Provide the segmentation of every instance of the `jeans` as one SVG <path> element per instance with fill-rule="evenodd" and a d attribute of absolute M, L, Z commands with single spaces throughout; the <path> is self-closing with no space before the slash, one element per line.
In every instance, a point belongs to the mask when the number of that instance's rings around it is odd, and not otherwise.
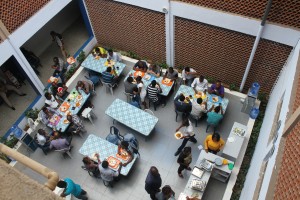
<path fill-rule="evenodd" d="M 178 148 L 177 152 L 181 152 L 186 145 L 188 141 L 190 141 L 194 143 L 197 143 L 197 140 L 195 139 L 195 135 L 191 136 L 187 138 L 184 138 L 182 143 L 180 147 Z"/>

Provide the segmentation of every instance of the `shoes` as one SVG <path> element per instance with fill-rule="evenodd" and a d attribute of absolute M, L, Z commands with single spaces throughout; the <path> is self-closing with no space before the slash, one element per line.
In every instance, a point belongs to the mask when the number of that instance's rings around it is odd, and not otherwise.
<path fill-rule="evenodd" d="M 184 178 L 182 174 L 178 174 L 178 175 L 180 178 Z"/>
<path fill-rule="evenodd" d="M 12 106 L 11 108 L 12 110 L 16 110 L 15 107 Z"/>
<path fill-rule="evenodd" d="M 182 151 L 176 151 L 176 154 L 175 152 L 174 156 L 178 156 L 181 152 Z"/>
<path fill-rule="evenodd" d="M 26 96 L 28 94 L 24 93 L 20 95 L 18 96 Z"/>

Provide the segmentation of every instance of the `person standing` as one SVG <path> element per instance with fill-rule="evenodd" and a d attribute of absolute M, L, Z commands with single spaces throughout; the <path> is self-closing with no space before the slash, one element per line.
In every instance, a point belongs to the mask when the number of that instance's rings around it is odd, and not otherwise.
<path fill-rule="evenodd" d="M 162 183 L 162 180 L 159 173 L 158 169 L 154 166 L 152 166 L 149 171 L 145 181 L 145 189 L 148 194 L 150 194 L 150 197 L 152 200 L 156 200 L 157 198 L 155 196 L 156 193 L 160 192 L 160 188 Z"/>
<path fill-rule="evenodd" d="M 105 160 L 101 163 L 100 159 L 99 161 L 99 156 L 97 156 L 99 166 L 100 174 L 101 177 L 104 182 L 104 185 L 108 187 L 108 186 L 113 187 L 112 182 L 118 180 L 119 175 L 122 167 L 122 165 L 120 165 L 117 171 L 115 171 L 110 168 L 109 169 L 109 165 L 108 161 Z"/>
<path fill-rule="evenodd" d="M 175 200 L 175 193 L 169 185 L 165 185 L 162 189 L 163 190 L 155 195 L 157 199 L 158 200 Z"/>
<path fill-rule="evenodd" d="M 182 78 L 184 82 L 185 85 L 190 86 L 192 85 L 190 84 L 192 84 L 197 73 L 194 69 L 189 67 L 185 67 L 183 71 L 182 72 Z"/>
<path fill-rule="evenodd" d="M 61 34 L 54 32 L 56 31 L 51 31 L 50 34 L 52 38 L 52 41 L 56 43 L 59 46 L 63 56 L 64 56 L 65 59 L 67 59 L 67 53 L 64 46 L 63 38 Z"/>
<path fill-rule="evenodd" d="M 25 96 L 26 94 L 22 92 L 18 89 L 15 87 L 11 85 L 6 84 L 6 82 L 2 82 L 2 80 L 0 80 L 0 96 L 9 107 L 13 110 L 15 110 L 15 108 L 12 103 L 11 103 L 7 97 L 7 92 L 9 91 L 13 91 L 19 95 L 20 96 Z"/>
<path fill-rule="evenodd" d="M 177 133 L 182 127 L 186 127 L 185 128 L 183 132 L 183 137 L 180 139 L 183 139 L 183 141 L 181 145 L 175 153 L 174 155 L 177 156 L 181 153 L 182 149 L 184 148 L 188 141 L 190 141 L 194 143 L 197 143 L 197 140 L 195 139 L 195 135 L 193 131 L 193 127 L 192 124 L 188 118 L 184 119 L 181 125 L 176 130 Z"/>
<path fill-rule="evenodd" d="M 81 188 L 81 186 L 75 183 L 69 178 L 65 178 L 64 180 L 60 180 L 57 184 L 57 187 L 62 188 L 64 188 L 63 192 L 61 193 L 61 197 L 65 197 L 71 194 L 75 196 L 76 198 L 86 200 L 88 199 L 87 194 L 87 192 Z"/>
<path fill-rule="evenodd" d="M 192 161 L 191 147 L 185 147 L 183 150 L 183 151 L 179 156 L 177 160 L 177 163 L 180 165 L 178 169 L 178 173 L 179 177 L 183 178 L 182 171 L 185 169 L 190 171 L 192 169 L 189 166 Z"/>
<path fill-rule="evenodd" d="M 142 78 L 143 77 L 139 76 L 136 78 L 138 90 L 140 98 L 141 101 L 144 107 L 144 109 L 147 109 L 148 108 L 146 103 L 145 100 L 146 94 L 147 96 L 147 90 L 146 92 L 145 86 L 142 80 Z"/>
<path fill-rule="evenodd" d="M 222 139 L 218 133 L 213 133 L 212 135 L 208 135 L 205 140 L 204 142 L 205 150 L 208 154 L 208 152 L 215 154 L 216 154 L 221 150 L 225 143 L 223 139 Z"/>

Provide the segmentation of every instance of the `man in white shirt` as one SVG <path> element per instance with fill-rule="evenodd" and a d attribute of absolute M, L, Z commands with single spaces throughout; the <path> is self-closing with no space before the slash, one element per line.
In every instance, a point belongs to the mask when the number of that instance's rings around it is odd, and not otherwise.
<path fill-rule="evenodd" d="M 185 67 L 185 68 L 182 72 L 182 78 L 184 82 L 185 85 L 190 86 L 192 85 L 190 84 L 192 84 L 197 73 L 194 69 L 189 67 Z"/>
<path fill-rule="evenodd" d="M 121 62 L 122 59 L 121 58 L 118 54 L 119 53 L 113 52 L 110 48 L 110 50 L 108 50 L 107 60 L 108 59 L 112 60 L 116 62 Z"/>
<path fill-rule="evenodd" d="M 119 166 L 118 171 L 115 171 L 110 168 L 109 169 L 109 165 L 108 161 L 104 160 L 106 161 L 104 161 L 100 164 L 99 165 L 99 169 L 102 180 L 104 181 L 106 186 L 110 186 L 113 187 L 112 185 L 112 181 L 117 179 L 120 173 L 120 172 L 122 165 Z"/>
<path fill-rule="evenodd" d="M 185 127 L 185 130 L 183 132 L 183 137 L 180 139 L 183 139 L 183 141 L 181 145 L 175 153 L 174 155 L 177 156 L 181 153 L 182 149 L 186 146 L 187 142 L 190 141 L 194 143 L 197 143 L 197 140 L 195 139 L 195 135 L 193 131 L 193 127 L 192 124 L 189 119 L 185 118 L 187 119 L 184 119 L 180 127 L 179 126 L 176 130 L 177 133 L 180 129 L 180 128 Z"/>
<path fill-rule="evenodd" d="M 200 92 L 198 91 L 205 92 L 206 92 L 208 88 L 208 81 L 204 78 L 203 74 L 202 76 L 201 74 L 199 78 L 195 78 L 192 84 L 191 83 L 191 87 L 193 87 L 195 91 L 196 92 Z"/>
<path fill-rule="evenodd" d="M 59 104 L 58 100 L 56 100 L 54 96 L 47 92 L 45 94 L 46 101 L 45 99 L 45 104 L 49 105 L 51 108 L 58 108 Z"/>
<path fill-rule="evenodd" d="M 38 144 L 38 145 L 43 151 L 46 156 L 47 154 L 47 153 L 50 149 L 49 150 L 50 142 L 50 136 L 47 134 L 45 130 L 41 129 L 39 129 L 37 134 L 36 135 L 36 140 Z"/>
<path fill-rule="evenodd" d="M 202 98 L 198 98 L 197 100 L 192 102 L 192 108 L 191 115 L 195 116 L 199 116 L 201 118 L 204 112 L 205 114 L 207 111 L 207 103 L 205 102 L 203 102 Z"/>

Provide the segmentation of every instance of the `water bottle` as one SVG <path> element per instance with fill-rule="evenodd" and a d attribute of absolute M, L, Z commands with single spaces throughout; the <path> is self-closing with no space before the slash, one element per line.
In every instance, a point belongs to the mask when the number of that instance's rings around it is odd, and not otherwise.
<path fill-rule="evenodd" d="M 259 113 L 259 109 L 254 107 L 253 106 L 250 112 L 250 118 L 252 119 L 256 119 Z"/>
<path fill-rule="evenodd" d="M 12 131 L 17 139 L 18 137 L 18 139 L 22 136 L 23 132 L 18 126 L 14 125 L 13 125 L 10 130 L 11 130 L 11 133 Z"/>
<path fill-rule="evenodd" d="M 251 87 L 250 92 L 252 95 L 257 96 L 258 94 L 259 89 L 260 87 L 259 83 L 255 82 L 254 82 Z"/>

